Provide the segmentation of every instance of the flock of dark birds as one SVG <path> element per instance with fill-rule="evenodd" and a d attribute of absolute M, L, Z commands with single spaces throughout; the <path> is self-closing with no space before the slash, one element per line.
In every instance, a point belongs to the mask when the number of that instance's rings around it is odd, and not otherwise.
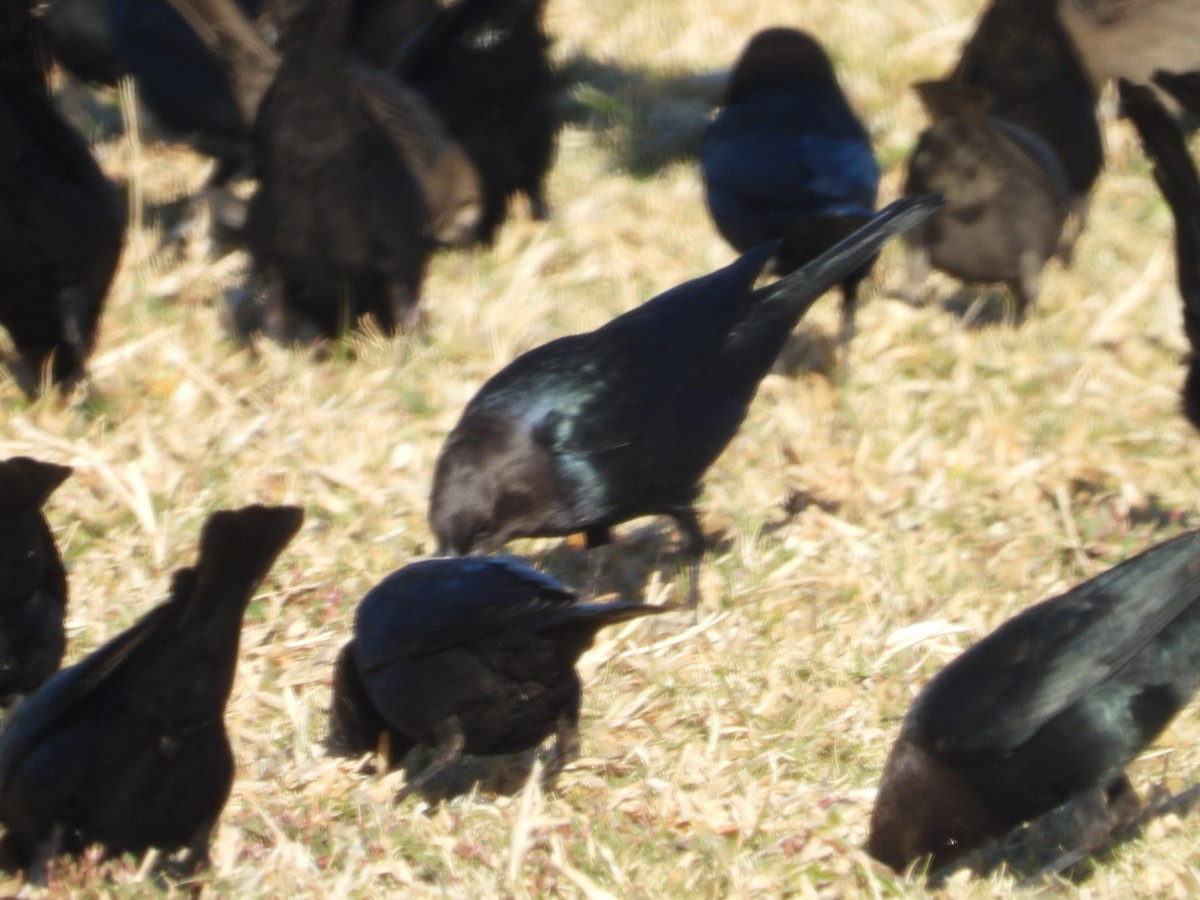
<path fill-rule="evenodd" d="M 830 58 L 815 37 L 787 28 L 766 29 L 747 43 L 698 152 L 707 205 L 718 232 L 743 255 L 728 266 L 671 289 L 589 333 L 563 337 L 523 354 L 488 380 L 466 407 L 437 459 L 428 518 L 443 557 L 406 565 L 366 593 L 334 668 L 329 747 L 350 757 L 380 752 L 393 767 L 417 744 L 433 747 L 433 762 L 400 793 L 413 794 L 465 754 L 504 755 L 556 740 L 549 778 L 578 753 L 582 686 L 574 665 L 604 625 L 675 609 L 627 600 L 584 600 L 547 575 L 491 553 L 518 537 L 584 534 L 589 547 L 610 543 L 612 527 L 642 515 L 668 515 L 679 529 L 694 611 L 705 539 L 695 508 L 704 474 L 732 440 L 791 330 L 822 294 L 841 286 L 843 355 L 852 341 L 858 289 L 888 238 L 906 234 L 911 300 L 930 265 L 964 281 L 1009 286 L 1014 325 L 1037 299 L 1041 269 L 1056 256 L 1068 264 L 1104 160 L 1096 109 L 1101 86 L 1117 78 L 1122 109 L 1137 130 L 1176 225 L 1178 280 L 1188 341 L 1200 353 L 1200 183 L 1177 112 L 1200 115 L 1200 5 L 1193 0 L 992 0 L 947 78 L 915 86 L 931 122 L 909 156 L 904 198 L 877 213 L 880 173 L 867 132 L 839 86 Z M 564 110 L 536 0 L 47 0 L 11 0 L 0 6 L 0 322 L 13 338 L 17 380 L 29 393 L 82 381 L 123 243 L 124 205 L 46 86 L 53 63 L 85 82 L 110 84 L 129 76 L 160 127 L 218 161 L 202 193 L 227 237 L 250 251 L 257 294 L 235 323 L 289 342 L 335 337 L 368 316 L 387 333 L 419 328 L 421 286 L 430 255 L 445 247 L 490 243 L 519 194 L 537 219 L 551 215 L 545 189 Z M 98 842 L 111 854 L 186 850 L 185 863 L 199 868 L 233 781 L 234 759 L 224 724 L 246 603 L 304 520 L 300 508 L 255 506 L 212 514 L 203 528 L 197 562 L 174 573 L 169 598 L 115 638 L 63 670 L 68 578 L 42 509 L 70 469 L 19 456 L 0 463 L 0 699 L 13 707 L 0 732 L 0 813 L 5 861 L 37 878 L 51 859 Z M 1162 543 L 1062 595 L 1025 610 L 955 659 L 915 699 L 887 761 L 870 827 L 869 853 L 899 871 L 924 858 L 934 872 L 1068 801 L 1081 805 L 1089 852 L 1139 811 L 1125 768 L 1200 687 L 1200 531 Z M 1200 374 L 1194 353 L 1182 393 L 1185 416 L 1200 429 Z M 256 181 L 248 202 L 230 188 L 241 177 Z"/>

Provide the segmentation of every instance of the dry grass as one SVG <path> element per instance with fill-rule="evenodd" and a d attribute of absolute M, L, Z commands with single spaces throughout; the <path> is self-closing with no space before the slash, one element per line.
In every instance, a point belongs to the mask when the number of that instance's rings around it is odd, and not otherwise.
<path fill-rule="evenodd" d="M 111 138 L 98 147 L 107 170 L 147 202 L 104 317 L 91 396 L 26 403 L 13 383 L 0 384 L 1 455 L 25 453 L 77 467 L 47 509 L 71 571 L 70 658 L 81 656 L 162 598 L 170 570 L 191 560 L 201 523 L 212 510 L 256 501 L 301 503 L 309 520 L 250 609 L 229 719 L 239 774 L 213 844 L 214 867 L 200 882 L 211 897 L 509 896 L 662 897 L 910 895 L 924 889 L 873 864 L 861 849 L 882 762 L 914 692 L 960 649 L 1024 607 L 1195 523 L 1197 440 L 1176 410 L 1183 347 L 1169 242 L 1171 221 L 1125 124 L 1107 123 L 1108 162 L 1073 269 L 1050 266 L 1040 306 L 1019 332 L 1000 327 L 968 332 L 936 305 L 918 311 L 877 296 L 862 311 L 851 380 L 841 386 L 804 363 L 828 357 L 837 303 L 815 310 L 796 349 L 796 373 L 768 377 L 740 435 L 710 473 L 702 511 L 719 547 L 706 558 L 699 625 L 684 616 L 612 629 L 584 659 L 583 759 L 564 772 L 554 793 L 475 791 L 439 807 L 388 803 L 396 785 L 323 753 L 330 662 L 350 630 L 355 602 L 384 574 L 432 550 L 424 509 L 439 444 L 483 379 L 519 352 L 559 334 L 591 328 L 644 299 L 733 258 L 708 221 L 691 146 L 715 82 L 693 76 L 726 68 L 755 29 L 782 22 L 808 28 L 827 41 L 888 169 L 884 199 L 896 195 L 899 166 L 923 122 L 906 85 L 949 66 L 977 8 L 964 0 L 737 4 L 551 0 L 548 21 L 559 58 L 581 79 L 550 187 L 554 221 L 537 225 L 519 210 L 490 251 L 438 257 L 426 287 L 431 332 L 415 343 L 360 336 L 324 363 L 269 345 L 252 354 L 223 339 L 216 317 L 223 288 L 239 283 L 245 260 L 193 245 L 183 252 L 160 251 L 161 204 L 199 183 L 204 165 L 185 150 Z M 1195 821 L 1169 819 L 1118 852 L 1072 893 L 1100 897 L 1193 895 L 1200 888 Z M 672 531 L 664 522 L 633 523 L 604 566 L 655 601 L 681 592 Z M 1190 781 L 1200 728 L 1188 709 L 1132 773 L 1140 790 Z M 60 866 L 55 894 L 132 896 L 156 890 L 139 861 Z M 582 586 L 590 564 L 580 553 L 544 540 L 511 548 Z M 952 882 L 951 897 L 1007 892 L 1011 878 Z M 876 285 L 895 284 L 901 256 L 892 249 L 877 268 Z M 943 280 L 932 287 L 944 299 L 957 289 Z"/>

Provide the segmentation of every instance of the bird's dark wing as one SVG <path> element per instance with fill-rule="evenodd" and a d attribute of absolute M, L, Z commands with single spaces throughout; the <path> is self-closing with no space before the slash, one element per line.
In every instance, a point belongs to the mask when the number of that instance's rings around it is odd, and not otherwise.
<path fill-rule="evenodd" d="M 516 626 L 534 629 L 543 618 L 570 607 L 576 598 L 554 579 L 514 562 L 497 558 L 468 557 L 417 562 L 391 574 L 368 592 L 359 605 L 355 621 L 355 653 L 360 670 L 366 673 L 395 661 L 423 657 L 466 644 Z"/>
<path fill-rule="evenodd" d="M 673 288 L 590 333 L 558 339 L 524 354 L 487 382 L 467 409 L 495 407 L 523 417 L 541 441 L 557 453 L 595 453 L 627 445 L 660 423 L 663 411 L 713 356 L 743 313 L 754 282 L 774 251 L 775 244 L 765 244 L 748 253 L 725 268 Z"/>
<path fill-rule="evenodd" d="M 74 717 L 80 709 L 91 707 L 96 693 L 103 690 L 107 681 L 117 673 L 128 659 L 163 629 L 170 629 L 178 622 L 182 609 L 180 605 L 167 602 L 154 609 L 137 623 L 79 662 L 56 673 L 37 690 L 19 703 L 6 720 L 0 733 L 0 794 L 4 791 L 10 778 L 30 752 L 34 751 L 46 736 L 54 732 L 61 723 Z M 191 570 L 180 570 L 176 575 L 177 583 L 190 577 Z"/>
<path fill-rule="evenodd" d="M 998 142 L 1008 150 L 1007 154 L 1031 180 L 1040 185 L 1046 194 L 1059 197 L 1065 203 L 1070 190 L 1066 172 L 1054 151 L 1040 138 L 1030 131 L 998 117 L 989 117 L 988 122 L 993 128 Z"/>
<path fill-rule="evenodd" d="M 420 181 L 427 196 L 432 193 L 429 179 L 439 157 L 454 144 L 437 115 L 417 92 L 405 86 L 386 72 L 360 63 L 352 62 L 347 68 L 351 84 L 367 112 L 379 125 L 386 136 Z"/>
<path fill-rule="evenodd" d="M 186 21 L 200 39 L 216 57 L 222 60 L 229 74 L 231 85 L 246 123 L 252 125 L 257 115 L 257 110 L 279 64 L 278 54 L 269 47 L 242 7 L 233 0 L 167 0 Z"/>
<path fill-rule="evenodd" d="M 1005 754 L 1019 746 L 1050 719 L 1126 667 L 1200 597 L 1200 532 L 1191 532 L 1147 550 L 1058 597 L 1043 602 L 1019 614 L 955 659 L 926 686 L 912 707 L 905 724 L 936 755 L 963 753 Z"/>

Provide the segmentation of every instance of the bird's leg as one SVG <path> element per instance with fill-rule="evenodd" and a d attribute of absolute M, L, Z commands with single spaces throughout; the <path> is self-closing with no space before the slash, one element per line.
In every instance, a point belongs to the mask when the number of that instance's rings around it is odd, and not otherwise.
<path fill-rule="evenodd" d="M 681 549 L 683 554 L 688 561 L 689 599 L 689 607 L 695 614 L 699 601 L 699 568 L 706 546 L 704 535 L 697 515 L 693 509 L 689 507 L 681 510 L 675 510 L 671 514 L 680 532 L 682 540 Z"/>
<path fill-rule="evenodd" d="M 462 757 L 465 745 L 465 735 L 457 717 L 451 717 L 438 723 L 433 730 L 436 742 L 434 759 L 418 777 L 407 784 L 396 795 L 393 802 L 398 803 L 414 793 L 418 792 L 445 769 Z"/>
<path fill-rule="evenodd" d="M 48 869 L 50 862 L 57 858 L 62 853 L 63 829 L 62 824 L 54 824 L 50 835 L 46 840 L 39 843 L 35 849 L 27 875 L 27 881 L 32 885 L 38 887 L 46 887 L 48 879 Z"/>
<path fill-rule="evenodd" d="M 542 777 L 542 783 L 545 788 L 551 787 L 564 767 L 580 756 L 580 738 L 578 724 L 581 693 L 577 688 L 574 700 L 569 710 L 563 712 L 558 718 L 556 730 L 555 753 L 553 759 L 547 764 Z"/>
<path fill-rule="evenodd" d="M 855 333 L 855 323 L 857 304 L 857 284 L 843 285 L 843 294 L 841 312 L 842 316 L 840 340 L 841 361 L 840 370 L 842 381 L 848 381 L 850 372 L 850 363 L 849 358 L 850 346 Z"/>
<path fill-rule="evenodd" d="M 584 530 L 584 549 L 590 553 L 588 582 L 590 586 L 590 596 L 594 597 L 600 593 L 600 585 L 603 565 L 601 553 L 593 552 L 598 548 L 611 544 L 612 540 L 611 529 L 606 525 L 598 525 L 589 527 Z"/>
<path fill-rule="evenodd" d="M 1085 194 L 1072 199 L 1069 203 L 1065 222 L 1056 251 L 1056 255 L 1064 267 L 1069 267 L 1072 263 L 1074 247 L 1087 225 L 1090 201 L 1088 196 Z"/>
<path fill-rule="evenodd" d="M 289 315 L 286 299 L 287 288 L 280 273 L 272 271 L 267 278 L 263 298 L 263 310 L 260 325 L 263 332 L 274 341 L 286 344 L 288 340 L 288 323 Z"/>
<path fill-rule="evenodd" d="M 388 300 L 390 313 L 395 327 L 403 334 L 423 333 L 426 325 L 426 317 L 419 305 L 419 295 L 416 289 L 398 279 L 391 279 L 388 285 Z"/>
<path fill-rule="evenodd" d="M 1023 322 L 1028 308 L 1036 301 L 1039 291 L 1040 271 L 1043 262 L 1037 254 L 1031 251 L 1025 251 L 1019 261 L 1020 276 L 1011 286 L 1017 302 L 1015 310 L 1010 309 L 1008 320 L 1010 324 L 1016 326 Z"/>
<path fill-rule="evenodd" d="M 184 870 L 194 876 L 211 867 L 211 858 L 209 852 L 211 836 L 216 824 L 216 820 L 207 820 L 198 826 L 187 844 L 184 862 Z"/>
<path fill-rule="evenodd" d="M 915 307 L 923 306 L 922 287 L 928 276 L 931 269 L 928 250 L 923 247 L 915 246 L 909 246 L 906 256 L 904 280 L 900 287 L 892 291 L 891 295 Z"/>

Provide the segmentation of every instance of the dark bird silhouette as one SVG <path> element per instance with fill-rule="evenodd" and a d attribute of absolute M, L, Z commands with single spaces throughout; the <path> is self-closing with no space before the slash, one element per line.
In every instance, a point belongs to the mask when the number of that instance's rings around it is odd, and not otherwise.
<path fill-rule="evenodd" d="M 558 101 L 558 86 L 549 59 L 549 41 L 540 21 L 546 0 L 458 0 L 426 23 L 398 52 L 389 70 L 426 99 L 450 134 L 467 153 L 478 172 L 482 188 L 482 209 L 475 236 L 487 244 L 506 217 L 512 196 L 526 194 L 535 219 L 549 217 L 544 183 L 555 156 L 562 115 Z"/>
<path fill-rule="evenodd" d="M 1069 191 L 1066 175 L 1052 150 L 1033 133 L 989 114 L 990 98 L 987 92 L 959 81 L 922 82 L 915 87 L 933 124 L 922 133 L 909 160 L 905 194 L 939 193 L 946 202 L 936 214 L 909 233 L 909 295 L 914 297 L 930 265 L 966 282 L 1007 284 L 1016 297 L 1016 308 L 1010 310 L 1010 320 L 1021 321 L 1028 305 L 1036 300 L 1043 265 L 1056 251 L 1067 210 Z"/>
<path fill-rule="evenodd" d="M 270 281 L 266 329 L 286 339 L 296 318 L 322 336 L 333 337 L 365 314 L 373 317 L 384 331 L 409 330 L 417 323 L 417 306 L 427 259 L 438 243 L 463 243 L 473 234 L 481 212 L 479 180 L 468 158 L 447 134 L 422 98 L 381 71 L 350 59 L 346 44 L 348 0 L 296 0 L 284 25 L 282 61 L 257 113 L 255 156 L 261 178 L 248 210 L 246 236 L 257 265 Z"/>
<path fill-rule="evenodd" d="M 7 705 L 17 696 L 34 690 L 58 669 L 65 649 L 64 619 L 68 600 L 68 585 L 62 558 L 41 508 L 56 488 L 72 473 L 70 468 L 19 456 L 0 462 L 0 529 L 6 537 L 0 552 L 0 704 Z"/>
<path fill-rule="evenodd" d="M 1060 246 L 1061 255 L 1068 262 L 1076 239 L 1086 224 L 1089 194 L 1103 166 L 1103 148 L 1096 110 L 1096 91 L 1058 17 L 1053 3 L 1040 0 L 993 0 L 985 10 L 950 77 L 986 90 L 991 96 L 990 114 L 1036 135 L 1050 147 L 1063 167 L 1070 193 L 1072 214 Z"/>
<path fill-rule="evenodd" d="M 464 754 L 497 755 L 533 749 L 553 733 L 557 752 L 546 773 L 549 779 L 578 754 L 582 686 L 574 665 L 603 626 L 671 609 L 629 601 L 583 602 L 552 578 L 511 560 L 493 558 L 423 560 L 393 573 L 367 593 L 356 611 L 353 641 L 343 650 L 336 670 L 332 709 L 333 745 L 352 755 L 376 749 L 381 732 L 389 731 L 391 760 L 397 761 L 416 744 L 434 746 L 435 761 L 403 790 L 397 800 L 418 790 Z"/>
<path fill-rule="evenodd" d="M 1180 73 L 1200 71 L 1200 0 L 1055 0 L 1055 9 L 1098 90 L 1108 81 L 1123 77 L 1137 83 L 1152 84 L 1152 76 L 1156 69 Z"/>
<path fill-rule="evenodd" d="M 869 259 L 888 238 L 909 228 L 931 213 L 937 201 L 927 198 L 894 204 L 848 239 L 776 284 L 754 291 L 752 286 L 775 251 L 775 244 L 762 245 L 725 268 L 672 289 L 590 333 L 564 337 L 527 352 L 488 380 L 472 399 L 440 452 L 432 492 L 429 518 L 443 552 L 493 551 L 518 536 L 557 536 L 585 530 L 590 547 L 609 541 L 609 527 L 642 515 L 670 515 L 679 528 L 690 570 L 692 607 L 704 538 L 694 507 L 704 473 L 738 431 L 762 378 L 767 374 L 792 328 L 819 296 Z"/>
<path fill-rule="evenodd" d="M 69 386 L 84 375 L 84 361 L 91 352 L 104 299 L 118 263 L 124 235 L 124 210 L 114 189 L 104 177 L 82 138 L 61 118 L 41 79 L 41 72 L 19 48 L 24 44 L 28 15 L 12 15 L 19 7 L 8 6 L 0 22 L 0 286 L 0 322 L 9 332 L 19 356 L 18 379 L 25 391 L 35 393 L 46 374 L 56 385 Z"/>
<path fill-rule="evenodd" d="M 1075 797 L 1088 817 L 1084 839 L 1095 849 L 1117 821 L 1136 810 L 1137 799 L 1122 770 L 1167 725 L 1200 683 L 1200 532 L 1191 532 L 1156 546 L 1061 595 L 1026 609 L 956 658 L 925 686 L 909 711 L 885 767 L 872 818 L 868 849 L 873 856 L 898 870 L 930 853 L 934 871 L 993 838 Z"/>
<path fill-rule="evenodd" d="M 773 28 L 759 32 L 749 42 L 735 65 L 723 108 L 708 127 L 701 146 L 700 159 L 708 209 L 721 235 L 741 253 L 773 239 L 781 241 L 772 267 L 781 274 L 789 273 L 841 240 L 874 216 L 880 173 L 868 134 L 839 87 L 832 64 L 820 44 L 807 33 L 787 28 Z M 853 335 L 858 286 L 874 264 L 874 257 L 842 281 L 842 346 L 845 351 Z"/>
<path fill-rule="evenodd" d="M 1183 135 L 1173 118 L 1161 104 L 1150 88 L 1120 79 L 1119 86 L 1123 114 L 1132 120 L 1140 135 L 1146 154 L 1154 162 L 1154 177 L 1174 216 L 1178 287 L 1183 303 L 1184 328 L 1191 350 L 1186 378 L 1182 390 L 1182 410 L 1193 426 L 1200 430 L 1200 289 L 1200 179 Z M 1195 81 L 1156 77 L 1157 82 L 1177 94 L 1184 87 Z M 1180 99 L 1186 104 L 1192 99 L 1186 93 Z"/>
<path fill-rule="evenodd" d="M 232 686 L 243 614 L 252 592 L 303 522 L 299 508 L 254 506 L 215 514 L 205 523 L 196 565 L 175 572 L 170 599 L 149 612 L 140 621 L 74 665 L 57 673 L 17 708 L 0 739 L 0 816 L 7 850 L 19 861 L 37 868 L 51 857 L 99 842 L 111 854 L 187 848 L 193 864 L 206 864 L 209 835 L 230 793 L 235 763 L 222 717 Z"/>
<path fill-rule="evenodd" d="M 1200 71 L 1194 72 L 1177 73 L 1159 70 L 1152 75 L 1152 83 L 1163 90 L 1172 98 L 1187 112 L 1195 117 L 1200 117 Z"/>

